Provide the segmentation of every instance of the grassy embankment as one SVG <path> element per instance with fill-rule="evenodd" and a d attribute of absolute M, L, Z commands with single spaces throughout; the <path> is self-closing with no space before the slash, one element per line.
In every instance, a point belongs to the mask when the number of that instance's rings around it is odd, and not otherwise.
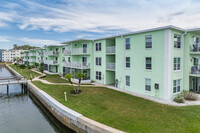
<path fill-rule="evenodd" d="M 81 90 L 83 90 L 82 94 L 78 95 L 71 95 L 68 93 L 72 90 L 72 86 L 60 85 L 47 85 L 40 82 L 32 82 L 37 86 L 44 91 L 53 97 L 58 101 L 68 107 L 82 114 L 87 117 L 107 125 L 127 132 L 152 133 L 187 133 L 195 133 L 200 132 L 200 106 L 176 107 L 169 106 L 156 103 L 123 93 L 101 87 L 81 87 Z M 67 102 L 64 101 L 64 94 L 65 90 L 67 92 L 68 98 Z"/>

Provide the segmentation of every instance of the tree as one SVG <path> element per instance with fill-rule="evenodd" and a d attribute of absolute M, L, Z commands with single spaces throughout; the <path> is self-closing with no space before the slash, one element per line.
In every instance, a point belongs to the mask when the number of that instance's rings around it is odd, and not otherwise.
<path fill-rule="evenodd" d="M 68 80 L 72 86 L 75 92 L 77 92 L 76 88 L 74 86 L 72 80 L 71 82 L 72 76 L 72 74 L 70 73 L 68 74 L 66 74 L 64 78 Z"/>
<path fill-rule="evenodd" d="M 41 63 L 39 67 L 39 70 L 42 74 L 44 72 L 45 66 L 44 68 L 44 63 Z"/>
<path fill-rule="evenodd" d="M 34 63 L 33 67 L 37 68 L 39 65 L 38 63 Z"/>
<path fill-rule="evenodd" d="M 78 91 L 80 88 L 81 80 L 86 77 L 86 75 L 88 74 L 79 72 L 75 74 L 75 77 L 78 78 L 79 82 L 78 83 Z"/>
<path fill-rule="evenodd" d="M 75 95 L 76 94 L 80 94 L 82 92 L 80 90 L 81 80 L 86 77 L 86 74 L 84 73 L 79 72 L 75 74 L 75 77 L 78 78 L 79 82 L 78 83 L 78 87 L 76 87 L 74 86 L 72 80 L 71 82 L 72 76 L 72 74 L 70 73 L 66 75 L 65 74 L 65 79 L 69 79 L 68 80 L 72 86 L 74 90 Z"/>

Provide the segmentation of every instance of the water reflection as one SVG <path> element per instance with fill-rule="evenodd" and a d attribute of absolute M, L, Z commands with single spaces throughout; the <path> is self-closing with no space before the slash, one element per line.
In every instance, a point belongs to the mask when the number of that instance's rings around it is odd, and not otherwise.
<path fill-rule="evenodd" d="M 28 92 L 22 91 L 21 85 L 17 84 L 15 85 L 9 85 L 9 94 L 7 94 L 7 86 L 5 85 L 0 85 L 0 133 L 71 133 L 72 131 L 64 126 L 53 117 L 50 113 L 33 95 Z M 0 68 L 0 76 L 4 75 L 8 76 L 12 75 L 5 69 Z"/>

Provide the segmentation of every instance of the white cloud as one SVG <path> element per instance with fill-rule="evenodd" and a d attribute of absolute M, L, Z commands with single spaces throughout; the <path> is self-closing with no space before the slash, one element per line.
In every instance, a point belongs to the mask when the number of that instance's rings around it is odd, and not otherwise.
<path fill-rule="evenodd" d="M 0 42 L 6 43 L 11 41 L 10 40 L 9 37 L 5 36 L 0 36 Z"/>
<path fill-rule="evenodd" d="M 13 9 L 9 8 L 11 13 L 0 12 L 0 26 L 4 26 L 7 24 L 4 22 L 14 22 L 18 23 L 18 27 L 23 30 L 25 29 L 30 30 L 37 30 L 41 29 L 45 31 L 49 31 L 64 32 L 78 30 L 78 31 L 101 32 L 99 33 L 108 32 L 112 32 L 113 29 L 121 29 L 131 31 L 160 26 L 167 25 L 173 25 L 178 26 L 184 28 L 188 28 L 200 26 L 198 21 L 200 18 L 200 3 L 189 0 L 170 0 L 166 1 L 154 0 L 149 1 L 147 0 L 124 0 L 123 2 L 120 0 L 92 0 L 81 0 L 83 1 L 75 0 L 60 0 L 66 3 L 64 4 L 57 4 L 53 5 L 41 3 L 37 3 L 33 1 L 19 0 L 24 4 L 22 6 L 16 3 L 7 3 L 11 5 Z"/>
<path fill-rule="evenodd" d="M 20 41 L 24 42 L 30 45 L 38 46 L 51 45 L 59 45 L 60 43 L 60 42 L 53 40 L 47 40 L 39 39 L 25 38 L 21 38 Z"/>

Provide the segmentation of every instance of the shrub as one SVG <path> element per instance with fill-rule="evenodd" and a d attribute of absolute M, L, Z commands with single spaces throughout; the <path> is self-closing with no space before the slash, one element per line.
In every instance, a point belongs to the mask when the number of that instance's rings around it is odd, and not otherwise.
<path fill-rule="evenodd" d="M 173 100 L 178 103 L 184 103 L 185 101 L 185 100 L 182 94 L 178 94 Z"/>
<path fill-rule="evenodd" d="M 186 91 L 185 90 L 182 92 L 182 96 L 187 100 L 196 101 L 198 99 L 198 95 L 192 92 Z"/>
<path fill-rule="evenodd" d="M 21 68 L 19 69 L 25 69 L 27 67 L 23 64 L 22 63 L 19 67 Z"/>

